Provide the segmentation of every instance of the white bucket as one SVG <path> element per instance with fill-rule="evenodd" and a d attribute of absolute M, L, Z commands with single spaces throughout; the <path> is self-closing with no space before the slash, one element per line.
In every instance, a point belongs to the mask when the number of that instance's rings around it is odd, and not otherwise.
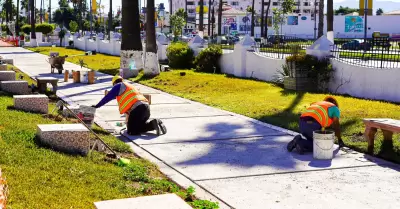
<path fill-rule="evenodd" d="M 314 131 L 313 134 L 313 155 L 314 159 L 326 160 L 333 159 L 334 145 L 334 141 L 335 137 L 334 132 L 330 131 L 324 131 L 324 134 L 320 131 Z"/>

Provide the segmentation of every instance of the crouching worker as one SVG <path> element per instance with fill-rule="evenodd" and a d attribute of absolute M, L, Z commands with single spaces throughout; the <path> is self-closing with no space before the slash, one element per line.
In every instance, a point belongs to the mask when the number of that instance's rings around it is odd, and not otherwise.
<path fill-rule="evenodd" d="M 344 147 L 345 145 L 341 137 L 340 125 L 339 121 L 340 115 L 340 111 L 338 107 L 338 103 L 336 99 L 328 95 L 323 101 L 313 103 L 300 117 L 299 127 L 301 135 L 295 136 L 293 140 L 287 144 L 287 149 L 290 153 L 294 148 L 299 154 L 303 154 L 305 152 L 313 152 L 313 132 L 325 128 L 332 127 L 338 140 L 339 147 Z M 302 137 L 304 135 L 305 139 Z"/>
<path fill-rule="evenodd" d="M 158 135 L 162 134 L 166 134 L 167 130 L 163 122 L 159 119 L 155 119 L 148 121 L 150 117 L 150 110 L 148 100 L 131 84 L 123 81 L 123 78 L 120 76 L 115 76 L 112 80 L 113 87 L 109 93 L 96 105 L 92 107 L 99 108 L 116 98 L 118 103 L 120 113 L 125 115 L 127 118 L 127 131 L 129 135 L 139 135 L 146 132 L 155 130 Z"/>

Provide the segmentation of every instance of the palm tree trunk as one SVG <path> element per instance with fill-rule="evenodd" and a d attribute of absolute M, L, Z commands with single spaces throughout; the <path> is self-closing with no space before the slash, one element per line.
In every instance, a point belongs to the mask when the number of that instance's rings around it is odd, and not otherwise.
<path fill-rule="evenodd" d="M 334 19 L 333 10 L 333 0 L 327 0 L 327 37 L 333 41 L 333 23 Z"/>
<path fill-rule="evenodd" d="M 140 18 L 139 14 L 138 1 L 126 0 L 122 0 L 122 31 L 121 54 L 121 62 L 120 67 L 122 71 L 122 77 L 126 78 L 130 77 L 137 76 L 139 70 L 143 68 L 143 49 L 140 34 Z M 134 71 L 129 69 L 133 69 L 133 64 L 138 70 Z"/>
<path fill-rule="evenodd" d="M 19 10 L 20 0 L 17 0 L 17 6 L 16 10 L 17 8 L 16 21 L 15 29 L 16 31 L 16 36 L 19 36 L 19 27 L 20 29 L 19 24 L 19 18 L 20 20 L 19 15 Z"/>
<path fill-rule="evenodd" d="M 187 15 L 186 15 L 185 20 L 186 25 L 185 23 L 185 29 L 186 31 L 184 32 L 189 32 L 187 31 L 188 29 L 188 15 Z M 185 0 L 185 10 L 186 14 L 187 14 L 188 14 L 188 2 L 189 1 Z M 174 0 L 171 0 L 171 3 L 170 3 L 172 6 L 172 1 Z M 171 14 L 172 16 L 172 11 Z"/>
<path fill-rule="evenodd" d="M 218 34 L 217 43 L 220 44 L 222 40 L 221 34 L 222 30 L 221 32 L 222 22 L 222 10 L 223 0 L 219 0 L 218 18 Z"/>
<path fill-rule="evenodd" d="M 255 22 L 254 18 L 255 14 L 255 10 L 254 8 L 255 4 L 255 0 L 252 0 L 252 7 L 251 22 L 251 36 L 254 37 L 255 33 L 254 35 Z"/>
<path fill-rule="evenodd" d="M 199 33 L 202 38 L 203 38 L 204 26 L 204 0 L 200 0 L 199 3 L 200 8 L 199 13 Z"/>
<path fill-rule="evenodd" d="M 37 44 L 36 38 L 35 21 L 36 23 L 35 17 L 35 13 L 34 0 L 30 0 L 30 4 L 31 14 L 30 18 L 31 22 L 31 36 L 30 45 L 31 47 L 35 47 L 39 46 Z"/>
<path fill-rule="evenodd" d="M 322 36 L 323 36 L 324 32 L 324 2 L 325 1 L 321 0 L 319 2 L 319 11 L 318 16 L 319 14 L 318 27 L 318 38 Z"/>
<path fill-rule="evenodd" d="M 80 0 L 79 5 L 80 18 L 79 19 L 80 30 L 84 31 L 83 26 L 83 21 L 84 17 L 83 12 L 83 0 Z"/>
<path fill-rule="evenodd" d="M 264 20 L 264 6 L 265 0 L 262 0 L 261 3 L 261 37 L 264 37 L 264 25 L 265 27 Z"/>
<path fill-rule="evenodd" d="M 271 0 L 269 0 L 265 16 L 265 27 L 264 38 L 267 38 L 268 36 L 268 17 L 271 4 Z"/>
<path fill-rule="evenodd" d="M 209 0 L 208 7 L 208 35 L 210 38 L 210 30 L 211 28 L 210 26 L 211 22 L 210 24 L 211 20 L 210 21 L 211 17 L 211 6 L 212 2 L 213 1 Z"/>
<path fill-rule="evenodd" d="M 112 29 L 112 20 L 113 22 L 112 17 L 112 2 L 113 4 L 112 0 L 110 0 L 110 5 L 109 14 L 108 29 L 108 35 L 110 38 L 111 39 L 110 35 L 112 34 L 110 33 Z"/>
<path fill-rule="evenodd" d="M 144 75 L 149 76 L 155 76 L 160 74 L 158 58 L 155 31 L 155 26 L 154 28 L 155 22 L 155 1 L 153 0 L 147 0 L 147 10 L 146 14 L 147 18 L 146 37 L 146 43 L 145 64 Z"/>

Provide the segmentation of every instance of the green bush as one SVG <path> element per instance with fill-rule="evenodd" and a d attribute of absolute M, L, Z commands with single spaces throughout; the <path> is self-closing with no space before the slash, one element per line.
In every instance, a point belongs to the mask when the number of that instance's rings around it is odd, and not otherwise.
<path fill-rule="evenodd" d="M 29 35 L 31 31 L 31 25 L 25 24 L 27 25 L 23 25 L 21 28 L 22 32 L 24 32 L 24 33 Z"/>
<path fill-rule="evenodd" d="M 219 64 L 219 60 L 221 56 L 223 53 L 221 47 L 214 45 L 212 45 L 207 48 L 201 51 L 197 57 L 196 58 L 194 63 L 196 66 L 196 71 L 212 73 L 220 73 L 221 69 Z"/>
<path fill-rule="evenodd" d="M 52 33 L 54 29 L 53 25 L 47 23 L 43 23 L 41 24 L 37 24 L 35 28 L 36 28 L 36 32 L 40 32 L 44 34 L 45 35 Z"/>
<path fill-rule="evenodd" d="M 69 28 L 71 32 L 76 32 L 77 31 L 79 26 L 77 22 L 75 21 L 71 21 L 69 24 Z"/>
<path fill-rule="evenodd" d="M 8 28 L 6 24 L 1 24 L 1 27 L 2 31 L 7 31 Z"/>
<path fill-rule="evenodd" d="M 191 68 L 193 65 L 194 53 L 192 49 L 185 43 L 177 42 L 178 43 L 173 43 L 168 46 L 167 49 L 167 56 L 169 61 L 169 65 L 171 68 L 186 69 Z"/>

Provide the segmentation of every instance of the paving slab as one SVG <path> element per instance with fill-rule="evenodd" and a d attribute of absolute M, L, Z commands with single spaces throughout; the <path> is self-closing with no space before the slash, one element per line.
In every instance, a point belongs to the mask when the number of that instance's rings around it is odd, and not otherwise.
<path fill-rule="evenodd" d="M 361 209 L 375 209 L 379 208 L 392 209 L 400 208 L 400 172 L 394 169 L 377 166 L 352 168 L 307 172 L 251 177 L 204 181 L 196 182 L 224 200 L 229 204 L 236 208 L 291 209 Z"/>
<path fill-rule="evenodd" d="M 189 103 L 191 104 L 175 104 L 155 105 L 151 105 L 150 107 L 151 113 L 151 117 L 154 118 L 160 118 L 162 119 L 173 118 L 198 117 L 203 117 L 224 116 L 229 115 L 229 114 L 223 111 L 213 108 L 202 105 L 193 104 Z"/>
<path fill-rule="evenodd" d="M 167 128 L 168 132 L 167 135 L 155 136 L 155 133 L 149 133 L 138 136 L 130 136 L 125 133 L 124 135 L 138 144 L 150 144 L 165 143 L 191 141 L 214 140 L 229 139 L 246 137 L 280 135 L 285 135 L 285 134 L 263 126 L 254 123 L 249 120 L 239 118 L 232 116 L 218 116 L 214 117 L 187 118 L 167 119 L 163 120 L 163 122 Z"/>
<path fill-rule="evenodd" d="M 386 161 L 370 158 L 376 162 L 368 161 L 364 154 L 353 152 L 347 153 L 343 151 L 339 151 L 336 146 L 335 158 L 332 160 L 314 160 L 312 154 L 300 155 L 296 153 L 289 153 L 286 149 L 286 144 L 294 137 L 290 136 L 268 136 L 261 137 L 227 140 L 199 141 L 180 143 L 156 144 L 140 145 L 145 149 L 189 177 L 195 180 L 199 180 L 257 175 L 304 171 L 361 166 L 374 165 L 377 163 L 383 163 Z"/>
<path fill-rule="evenodd" d="M 162 194 L 164 195 L 147 196 L 143 197 L 133 198 L 122 199 L 97 202 L 94 203 L 97 209 L 191 209 L 191 207 L 183 200 L 174 194 Z"/>

